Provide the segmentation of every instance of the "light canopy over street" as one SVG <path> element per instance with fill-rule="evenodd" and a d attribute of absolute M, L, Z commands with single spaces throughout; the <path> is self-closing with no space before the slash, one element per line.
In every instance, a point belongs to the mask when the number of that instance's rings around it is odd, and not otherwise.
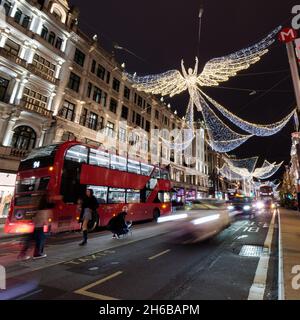
<path fill-rule="evenodd" d="M 49 316 L 84 317 L 131 318 L 177 316 L 200 317 L 206 301 L 254 300 L 259 301 L 300 300 L 300 139 L 299 126 L 300 92 L 299 64 L 300 58 L 300 6 L 290 1 L 218 1 L 130 0 L 124 1 L 40 0 L 2 0 L 0 4 L 0 292 L 1 308 L 14 316 Z M 11 308 L 10 300 L 21 307 Z M 208 306 L 210 314 L 216 309 Z M 42 314 L 36 307 L 39 302 Z"/>

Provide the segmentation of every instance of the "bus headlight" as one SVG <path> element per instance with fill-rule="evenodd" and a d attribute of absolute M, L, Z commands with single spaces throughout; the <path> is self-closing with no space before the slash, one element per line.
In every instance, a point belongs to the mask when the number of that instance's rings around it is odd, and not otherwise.
<path fill-rule="evenodd" d="M 246 204 L 243 208 L 244 211 L 250 211 L 251 210 L 251 206 L 247 205 Z"/>

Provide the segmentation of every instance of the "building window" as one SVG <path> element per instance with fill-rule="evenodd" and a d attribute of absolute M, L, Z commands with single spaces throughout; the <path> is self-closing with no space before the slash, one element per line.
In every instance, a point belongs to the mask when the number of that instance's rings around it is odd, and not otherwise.
<path fill-rule="evenodd" d="M 56 36 L 55 33 L 51 31 L 48 38 L 48 42 L 52 45 L 54 45 Z"/>
<path fill-rule="evenodd" d="M 108 121 L 106 127 L 106 132 L 107 136 L 112 137 L 114 137 L 114 131 L 115 127 L 114 123 Z"/>
<path fill-rule="evenodd" d="M 7 40 L 4 47 L 5 50 L 15 56 L 18 56 L 18 54 L 20 50 L 20 46 L 16 43 L 13 41 L 9 39 L 7 39 Z"/>
<path fill-rule="evenodd" d="M 141 115 L 137 113 L 136 115 L 136 119 L 135 122 L 137 126 L 141 126 Z"/>
<path fill-rule="evenodd" d="M 76 92 L 80 91 L 79 90 L 81 79 L 81 78 L 72 72 L 71 72 L 68 85 L 69 88 Z"/>
<path fill-rule="evenodd" d="M 24 100 L 29 104 L 45 108 L 47 108 L 47 102 L 48 98 L 45 96 L 28 88 L 25 88 L 24 91 Z"/>
<path fill-rule="evenodd" d="M 120 128 L 119 131 L 119 141 L 120 141 L 125 143 L 127 138 L 127 133 L 125 128 Z"/>
<path fill-rule="evenodd" d="M 42 57 L 36 54 L 35 53 L 34 58 L 32 64 L 36 66 L 36 68 L 42 72 L 43 73 L 49 75 L 53 77 L 56 69 L 55 65 L 50 62 Z"/>
<path fill-rule="evenodd" d="M 108 96 L 106 92 L 103 91 L 102 94 L 101 101 L 101 105 L 104 107 L 108 106 L 107 105 L 107 96 Z"/>
<path fill-rule="evenodd" d="M 107 71 L 106 79 L 106 83 L 109 84 L 110 82 L 110 72 Z"/>
<path fill-rule="evenodd" d="M 4 78 L 0 77 L 0 101 L 5 101 L 6 97 L 7 90 L 9 85 L 9 80 L 8 80 Z"/>
<path fill-rule="evenodd" d="M 157 110 L 155 110 L 155 118 L 158 119 L 159 119 L 159 111 Z"/>
<path fill-rule="evenodd" d="M 48 32 L 49 32 L 47 27 L 43 26 L 41 33 L 41 37 L 46 40 L 48 36 Z"/>
<path fill-rule="evenodd" d="M 100 65 L 98 65 L 97 72 L 97 77 L 98 77 L 103 80 L 104 80 L 105 76 L 105 71 L 106 71 L 104 67 Z"/>
<path fill-rule="evenodd" d="M 152 109 L 151 105 L 149 104 L 148 103 L 146 108 L 147 114 L 151 115 Z"/>
<path fill-rule="evenodd" d="M 10 11 L 11 7 L 11 2 L 7 1 L 6 1 L 3 6 L 5 11 L 6 16 L 9 16 Z M 1 5 L 2 0 L 0 3 Z"/>
<path fill-rule="evenodd" d="M 14 17 L 14 21 L 19 24 L 21 20 L 22 16 L 22 11 L 18 9 L 17 9 Z"/>
<path fill-rule="evenodd" d="M 124 91 L 124 97 L 129 100 L 130 98 L 130 89 L 129 88 L 125 86 Z"/>
<path fill-rule="evenodd" d="M 60 51 L 63 43 L 63 39 L 62 39 L 59 37 L 58 36 L 55 44 L 55 48 L 59 49 Z"/>
<path fill-rule="evenodd" d="M 18 126 L 14 131 L 11 146 L 14 148 L 22 150 L 30 150 L 34 148 L 36 143 L 36 134 L 34 130 L 30 127 L 26 126 Z"/>
<path fill-rule="evenodd" d="M 145 130 L 148 132 L 150 132 L 150 122 L 148 121 L 146 121 L 146 125 Z"/>
<path fill-rule="evenodd" d="M 95 60 L 93 60 L 92 63 L 91 67 L 91 71 L 94 75 L 96 71 L 96 64 L 97 64 Z"/>
<path fill-rule="evenodd" d="M 75 62 L 79 65 L 83 67 L 84 65 L 86 55 L 83 52 L 76 48 L 74 59 Z"/>
<path fill-rule="evenodd" d="M 122 108 L 121 116 L 122 118 L 127 120 L 128 118 L 128 111 L 129 111 L 127 107 L 123 105 Z"/>
<path fill-rule="evenodd" d="M 31 20 L 32 19 L 28 16 L 24 16 L 23 20 L 21 25 L 25 28 L 27 29 Z"/>
<path fill-rule="evenodd" d="M 134 111 L 132 111 L 132 123 L 135 123 L 135 118 L 136 112 Z"/>
<path fill-rule="evenodd" d="M 143 105 L 143 101 L 142 97 L 138 96 L 137 106 L 138 105 L 140 107 L 144 106 Z"/>
<path fill-rule="evenodd" d="M 98 115 L 92 112 L 90 112 L 88 122 L 87 124 L 88 128 L 92 129 L 93 130 L 97 130 L 98 124 Z"/>
<path fill-rule="evenodd" d="M 81 118 L 80 120 L 80 124 L 84 126 L 86 125 L 87 119 L 88 111 L 85 107 L 82 112 Z"/>
<path fill-rule="evenodd" d="M 118 112 L 117 111 L 117 105 L 118 105 L 117 101 L 112 98 L 111 97 L 110 106 L 110 111 L 114 113 Z"/>
<path fill-rule="evenodd" d="M 75 104 L 73 104 L 68 101 L 64 101 L 63 107 L 60 113 L 60 116 L 68 120 L 73 121 L 74 121 L 75 109 Z"/>
<path fill-rule="evenodd" d="M 119 92 L 120 88 L 120 81 L 115 78 L 113 78 L 113 82 L 112 86 L 113 90 L 116 90 L 114 91 Z"/>
<path fill-rule="evenodd" d="M 100 104 L 101 103 L 102 91 L 102 90 L 95 86 L 94 88 L 93 95 L 93 99 L 95 102 Z"/>
<path fill-rule="evenodd" d="M 92 88 L 93 86 L 91 82 L 88 83 L 87 93 L 87 97 L 90 98 L 91 98 Z"/>

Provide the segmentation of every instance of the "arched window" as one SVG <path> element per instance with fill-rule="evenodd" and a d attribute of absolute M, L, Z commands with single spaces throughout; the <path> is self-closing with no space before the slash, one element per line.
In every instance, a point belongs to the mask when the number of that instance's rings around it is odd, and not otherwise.
<path fill-rule="evenodd" d="M 44 26 L 43 26 L 41 34 L 41 37 L 46 40 L 48 35 L 48 28 Z"/>
<path fill-rule="evenodd" d="M 30 150 L 34 148 L 36 143 L 36 134 L 34 130 L 30 127 L 26 126 L 20 126 L 16 128 L 15 127 L 14 134 L 12 140 L 11 146 L 14 148 L 22 150 Z"/>
<path fill-rule="evenodd" d="M 48 38 L 48 42 L 52 45 L 54 45 L 55 40 L 56 36 L 54 32 L 51 31 Z"/>
<path fill-rule="evenodd" d="M 56 18 L 60 20 L 61 22 L 62 18 L 62 15 L 60 11 L 56 9 L 53 9 L 53 14 L 55 17 Z"/>

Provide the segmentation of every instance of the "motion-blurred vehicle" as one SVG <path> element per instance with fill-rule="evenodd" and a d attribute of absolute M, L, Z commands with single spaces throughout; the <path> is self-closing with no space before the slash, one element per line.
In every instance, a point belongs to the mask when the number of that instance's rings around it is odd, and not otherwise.
<path fill-rule="evenodd" d="M 196 210 L 215 209 L 225 209 L 226 207 L 226 202 L 225 200 L 207 199 L 200 199 L 202 200 L 197 200 L 187 201 L 185 205 L 185 210 Z"/>
<path fill-rule="evenodd" d="M 256 213 L 257 212 L 257 208 L 255 204 L 254 199 L 250 197 L 236 197 L 226 204 L 228 204 L 227 210 L 233 215 L 241 214 L 246 215 L 252 215 Z"/>
<path fill-rule="evenodd" d="M 269 211 L 273 210 L 277 208 L 277 205 L 275 201 L 271 198 L 267 199 L 268 198 L 266 198 L 258 200 L 255 204 L 256 209 L 262 211 Z"/>
<path fill-rule="evenodd" d="M 221 208 L 213 209 L 203 208 L 203 204 L 198 203 L 194 203 L 194 205 L 200 206 L 200 209 L 191 209 L 187 211 L 159 218 L 158 223 L 165 224 L 171 241 L 177 243 L 185 244 L 201 242 L 216 235 L 231 225 L 231 219 L 225 205 Z"/>

